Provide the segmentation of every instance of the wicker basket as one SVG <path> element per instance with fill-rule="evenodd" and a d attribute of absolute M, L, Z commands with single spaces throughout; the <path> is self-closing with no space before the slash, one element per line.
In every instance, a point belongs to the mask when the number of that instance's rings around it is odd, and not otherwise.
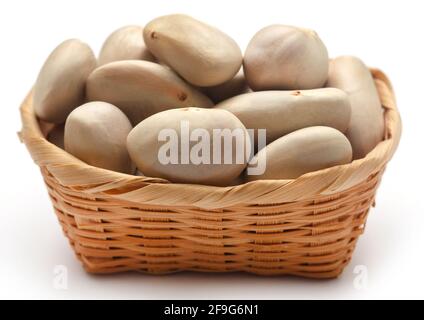
<path fill-rule="evenodd" d="M 33 111 L 31 94 L 26 98 L 21 107 L 23 126 L 20 136 L 35 162 L 39 165 L 58 219 L 76 254 L 88 272 L 99 273 L 109 273 L 133 270 L 157 274 L 168 273 L 186 270 L 210 272 L 244 271 L 264 275 L 276 275 L 287 274 L 317 278 L 330 278 L 338 276 L 350 260 L 358 237 L 363 233 L 368 212 L 374 201 L 376 191 L 386 165 L 396 150 L 400 138 L 401 124 L 391 86 L 385 75 L 377 70 L 372 70 L 385 112 L 385 139 L 365 158 L 349 164 L 307 174 L 295 180 L 257 181 L 234 187 L 215 187 L 194 185 L 174 184 L 164 180 L 123 174 L 89 166 L 47 141 Z"/>

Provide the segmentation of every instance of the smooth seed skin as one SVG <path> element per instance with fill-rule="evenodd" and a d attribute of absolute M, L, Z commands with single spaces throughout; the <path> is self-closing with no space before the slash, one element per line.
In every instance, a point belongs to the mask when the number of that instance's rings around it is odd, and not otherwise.
<path fill-rule="evenodd" d="M 213 136 L 213 129 L 241 129 L 243 134 L 242 141 L 244 141 L 246 148 L 250 148 L 250 140 L 243 124 L 233 115 L 227 111 L 215 109 L 185 108 L 164 111 L 156 114 L 144 120 L 132 130 L 127 139 L 127 147 L 131 157 L 140 171 L 147 176 L 163 178 L 178 183 L 187 183 L 224 186 L 231 184 L 243 171 L 247 164 L 247 159 L 243 156 L 243 163 L 238 164 L 234 161 L 229 164 L 224 164 L 221 157 L 221 164 L 213 163 L 213 159 L 210 159 L 210 164 L 204 163 L 194 164 L 191 160 L 186 164 L 181 163 L 182 147 L 179 143 L 178 154 L 178 163 L 172 163 L 164 164 L 159 161 L 159 153 L 161 148 L 166 142 L 158 140 L 159 133 L 164 129 L 169 130 L 175 130 L 178 135 L 178 140 L 181 141 L 181 121 L 188 121 L 190 129 L 190 134 L 196 129 L 204 129 L 208 131 L 211 140 Z M 231 155 L 234 160 L 236 156 L 236 148 L 234 142 L 231 150 L 226 149 Z M 213 156 L 213 143 L 210 139 L 210 155 Z M 198 144 L 198 141 L 190 141 L 190 151 L 194 145 Z"/>
<path fill-rule="evenodd" d="M 104 101 L 112 104 L 120 108 L 127 116 L 134 126 L 146 118 L 158 112 L 170 109 L 189 107 L 201 107 L 208 108 L 214 106 L 209 98 L 185 82 L 180 78 L 170 69 L 158 64 L 146 61 L 136 61 L 118 61 L 107 64 L 96 69 L 89 77 L 87 81 L 87 96 L 90 101 Z"/>
<path fill-rule="evenodd" d="M 187 81 L 196 86 L 213 86 L 221 84 L 233 78 L 241 67 L 243 57 L 240 49 L 236 42 L 226 34 L 214 27 L 208 25 L 189 16 L 180 14 L 174 14 L 156 18 L 146 25 L 144 29 L 144 39 L 147 46 L 154 56 L 168 65 Z"/>
<path fill-rule="evenodd" d="M 327 49 L 315 31 L 290 26 L 280 25 L 272 25 L 264 28 L 254 35 L 245 52 L 244 59 L 244 71 L 248 84 L 254 91 L 273 90 L 295 90 L 320 88 L 324 86 L 327 80 L 329 63 Z"/>
<path fill-rule="evenodd" d="M 49 132 L 47 137 L 48 141 L 52 143 L 58 147 L 62 149 L 64 149 L 64 124 L 60 124 L 62 125 L 57 125 L 53 127 L 53 129 Z"/>
<path fill-rule="evenodd" d="M 123 173 L 133 174 L 135 168 L 129 156 L 126 146 L 126 140 L 129 133 L 132 129 L 131 123 L 122 111 L 118 108 L 108 103 L 102 102 L 90 102 L 79 107 L 72 112 L 67 119 L 65 126 L 65 135 L 64 142 L 66 151 L 90 165 Z"/>
<path fill-rule="evenodd" d="M 240 69 L 238 73 L 230 80 L 220 85 L 215 86 L 211 87 L 204 87 L 199 89 L 204 93 L 215 103 L 219 103 L 225 100 L 238 95 L 245 93 L 251 92 L 251 90 L 248 86 L 242 69 Z"/>
<path fill-rule="evenodd" d="M 76 39 L 70 39 L 60 44 L 49 56 L 43 66 L 39 74 L 34 87 L 34 107 L 36 115 L 41 119 L 48 122 L 60 124 L 65 122 L 66 118 L 71 112 L 74 109 L 83 103 L 85 98 L 85 85 L 88 75 L 95 69 L 97 62 L 93 52 L 88 45 Z"/>
<path fill-rule="evenodd" d="M 317 126 L 298 130 L 276 140 L 258 152 L 249 164 L 255 166 L 256 161 L 266 164 L 266 171 L 261 175 L 246 175 L 246 181 L 284 179 L 295 179 L 306 173 L 345 164 L 350 163 L 352 159 L 352 149 L 348 140 L 342 133 L 335 129 L 327 127 Z"/>
<path fill-rule="evenodd" d="M 139 26 L 130 25 L 121 28 L 113 32 L 105 41 L 99 54 L 98 62 L 100 66 L 114 61 L 131 60 L 137 60 L 156 61 L 153 56 L 148 50 L 144 42 L 143 35 L 143 27 Z"/>
<path fill-rule="evenodd" d="M 41 132 L 44 137 L 48 137 L 49 132 L 53 129 L 56 125 L 53 123 L 46 122 L 40 119 L 38 122 L 38 125 Z"/>
<path fill-rule="evenodd" d="M 341 90 L 333 88 L 324 88 L 322 89 L 288 91 L 271 91 L 255 92 L 244 94 L 231 98 L 220 103 L 215 107 L 227 110 L 237 116 L 247 129 L 266 129 L 267 144 L 289 133 L 306 127 L 315 126 L 325 126 L 332 127 L 342 132 L 346 131 L 349 125 L 351 109 L 349 99 L 346 93 Z"/>
<path fill-rule="evenodd" d="M 384 133 L 384 115 L 379 96 L 374 81 L 370 72 L 366 65 L 358 58 L 350 56 L 342 56 L 331 61 L 327 86 L 338 88 L 345 91 L 348 94 L 352 110 L 351 119 L 346 134 L 352 145 L 353 149 L 353 159 L 359 159 L 364 157 L 383 139 Z"/>

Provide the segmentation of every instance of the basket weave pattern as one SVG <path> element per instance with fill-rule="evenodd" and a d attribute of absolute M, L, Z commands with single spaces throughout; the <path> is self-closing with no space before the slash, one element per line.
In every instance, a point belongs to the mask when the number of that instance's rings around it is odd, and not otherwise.
<path fill-rule="evenodd" d="M 40 167 L 57 217 L 76 254 L 88 272 L 99 273 L 109 273 L 133 270 L 150 273 L 168 273 L 186 270 L 213 272 L 242 271 L 264 275 L 276 275 L 287 274 L 317 278 L 330 278 L 338 276 L 350 260 L 358 238 L 363 232 L 368 212 L 373 203 L 385 167 L 395 151 L 400 139 L 401 125 L 391 86 L 384 74 L 377 70 L 372 70 L 385 114 L 386 128 L 385 139 L 365 158 L 349 164 L 307 174 L 294 180 L 257 181 L 234 187 L 217 187 L 175 184 L 165 180 L 127 175 L 89 166 L 46 141 L 32 108 L 32 93 L 28 96 L 21 107 L 23 126 L 20 136 L 28 148 L 34 160 Z"/>

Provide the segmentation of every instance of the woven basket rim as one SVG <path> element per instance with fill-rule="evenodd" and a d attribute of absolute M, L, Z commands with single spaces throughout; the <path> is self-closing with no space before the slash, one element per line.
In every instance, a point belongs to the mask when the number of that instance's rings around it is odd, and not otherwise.
<path fill-rule="evenodd" d="M 233 186 L 225 187 L 172 183 L 164 179 L 130 175 L 91 166 L 78 159 L 46 140 L 34 112 L 32 102 L 33 94 L 31 90 L 20 107 L 22 122 L 22 129 L 19 135 L 21 141 L 25 143 L 34 161 L 41 167 L 45 167 L 61 185 L 94 194 L 107 195 L 128 202 L 142 203 L 147 205 L 170 206 L 192 206 L 209 210 L 244 205 L 267 205 L 297 201 L 338 193 L 354 187 L 382 169 L 392 157 L 399 143 L 401 132 L 401 122 L 399 113 L 397 109 L 393 90 L 390 81 L 381 70 L 370 68 L 385 112 L 385 139 L 376 146 L 365 158 L 356 160 L 349 164 L 334 167 L 305 174 L 296 179 L 288 180 L 260 180 Z"/>

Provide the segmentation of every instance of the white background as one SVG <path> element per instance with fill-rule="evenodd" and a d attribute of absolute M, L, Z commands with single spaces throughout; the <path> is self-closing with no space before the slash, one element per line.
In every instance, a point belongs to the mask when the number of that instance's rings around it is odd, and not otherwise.
<path fill-rule="evenodd" d="M 91 1 L 84 0 L 62 1 L 14 1 L 0 1 L 0 136 L 1 142 L 0 161 L 0 298 L 73 298 L 208 299 L 265 299 L 424 298 L 424 249 L 423 137 L 424 100 L 422 94 L 424 63 L 422 1 L 334 1 L 219 1 L 124 1 Z M 32 85 L 45 58 L 56 45 L 68 38 L 79 38 L 91 44 L 97 53 L 104 38 L 114 29 L 127 24 L 145 24 L 154 17 L 175 12 L 187 13 L 219 27 L 238 41 L 243 50 L 251 37 L 258 29 L 272 23 L 290 24 L 315 29 L 326 44 L 331 56 L 350 54 L 360 56 L 368 65 L 382 68 L 394 82 L 404 127 L 403 137 L 398 151 L 387 170 L 377 196 L 377 206 L 370 214 L 365 234 L 360 238 L 352 261 L 339 279 L 328 281 L 315 281 L 283 277 L 264 278 L 242 274 L 213 275 L 188 273 L 166 276 L 152 276 L 136 274 L 126 274 L 107 276 L 92 276 L 84 272 L 63 235 L 52 209 L 40 174 L 23 145 L 19 143 L 16 133 L 20 128 L 18 106 Z M 55 265 L 65 265 L 68 270 L 68 290 L 57 290 L 53 285 Z M 355 287 L 355 269 L 357 265 L 367 267 L 368 287 Z"/>

